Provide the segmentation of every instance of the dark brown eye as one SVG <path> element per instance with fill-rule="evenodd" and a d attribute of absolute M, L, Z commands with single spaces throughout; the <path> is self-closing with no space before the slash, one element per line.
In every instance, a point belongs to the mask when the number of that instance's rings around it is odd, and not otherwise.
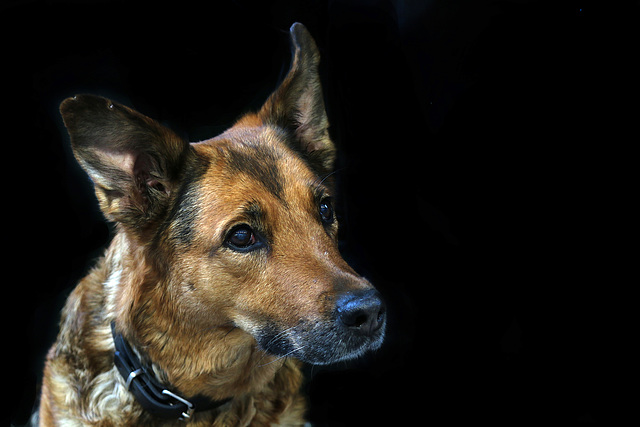
<path fill-rule="evenodd" d="M 226 241 L 229 247 L 234 250 L 241 251 L 245 251 L 253 249 L 253 247 L 257 245 L 258 240 L 253 230 L 247 225 L 239 225 L 232 229 L 228 236 Z"/>
<path fill-rule="evenodd" d="M 322 200 L 319 206 L 319 210 L 321 218 L 323 222 L 328 224 L 333 222 L 334 215 L 332 205 L 330 198 L 326 198 Z"/>

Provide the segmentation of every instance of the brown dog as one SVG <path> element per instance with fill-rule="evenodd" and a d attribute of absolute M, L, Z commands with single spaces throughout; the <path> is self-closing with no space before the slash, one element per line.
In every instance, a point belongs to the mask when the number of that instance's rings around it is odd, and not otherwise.
<path fill-rule="evenodd" d="M 64 100 L 60 108 L 77 160 L 93 180 L 99 204 L 106 218 L 116 223 L 116 234 L 105 256 L 71 294 L 62 313 L 60 334 L 47 356 L 39 416 L 41 425 L 145 426 L 183 424 L 203 426 L 302 425 L 305 403 L 299 391 L 302 379 L 298 360 L 314 364 L 327 364 L 355 357 L 382 345 L 386 309 L 371 283 L 353 272 L 337 250 L 337 225 L 331 202 L 335 148 L 328 135 L 328 125 L 317 71 L 320 54 L 303 24 L 294 24 L 290 30 L 295 55 L 289 73 L 258 113 L 247 115 L 218 137 L 190 145 L 167 128 L 129 108 L 98 96 L 82 95 Z"/>

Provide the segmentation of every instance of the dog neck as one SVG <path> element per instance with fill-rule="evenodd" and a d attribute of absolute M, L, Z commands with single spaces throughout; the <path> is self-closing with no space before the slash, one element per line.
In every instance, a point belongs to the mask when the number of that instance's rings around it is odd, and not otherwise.
<path fill-rule="evenodd" d="M 125 385 L 128 391 L 132 393 L 138 402 L 147 412 L 160 418 L 186 420 L 191 418 L 196 411 L 206 411 L 215 409 L 229 402 L 232 398 L 216 401 L 200 396 L 185 398 L 172 391 L 172 387 L 158 381 L 152 369 L 144 366 L 137 354 L 122 335 L 116 331 L 114 321 L 111 326 L 115 349 L 114 360 L 116 366 L 125 381 Z"/>

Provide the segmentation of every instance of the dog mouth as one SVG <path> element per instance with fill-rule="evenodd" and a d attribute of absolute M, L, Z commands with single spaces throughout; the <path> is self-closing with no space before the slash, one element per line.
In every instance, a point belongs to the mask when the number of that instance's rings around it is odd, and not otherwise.
<path fill-rule="evenodd" d="M 386 307 L 378 292 L 373 287 L 344 293 L 337 297 L 331 310 L 317 317 L 302 317 L 293 325 L 289 324 L 285 326 L 282 321 L 264 315 L 259 323 L 248 317 L 238 317 L 233 323 L 254 337 L 260 350 L 278 357 L 293 357 L 304 362 L 317 365 L 327 365 L 356 358 L 368 352 L 380 348 L 384 340 L 386 325 Z"/>
<path fill-rule="evenodd" d="M 347 327 L 339 321 L 301 321 L 298 325 L 283 329 L 271 326 L 263 328 L 259 333 L 254 335 L 259 346 L 262 350 L 279 357 L 294 357 L 304 362 L 317 365 L 327 365 L 360 357 L 369 351 L 377 350 L 383 344 L 386 326 L 386 316 L 382 311 L 373 326 L 367 325 L 362 328 Z"/>

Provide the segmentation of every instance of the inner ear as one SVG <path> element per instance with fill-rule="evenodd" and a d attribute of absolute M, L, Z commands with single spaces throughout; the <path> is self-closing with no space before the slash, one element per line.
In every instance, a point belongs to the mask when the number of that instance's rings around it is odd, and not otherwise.
<path fill-rule="evenodd" d="M 135 161 L 131 160 L 133 164 L 132 169 L 132 174 L 135 178 L 135 182 L 139 191 L 145 191 L 145 189 L 149 189 L 164 193 L 168 195 L 169 194 L 169 190 L 166 185 L 162 183 L 158 174 L 154 174 L 152 171 L 157 168 L 150 156 L 143 154 L 136 156 Z"/>
<path fill-rule="evenodd" d="M 169 194 L 166 188 L 163 184 L 158 181 L 151 179 L 147 181 L 147 186 L 157 191 L 162 192 L 166 194 Z"/>

